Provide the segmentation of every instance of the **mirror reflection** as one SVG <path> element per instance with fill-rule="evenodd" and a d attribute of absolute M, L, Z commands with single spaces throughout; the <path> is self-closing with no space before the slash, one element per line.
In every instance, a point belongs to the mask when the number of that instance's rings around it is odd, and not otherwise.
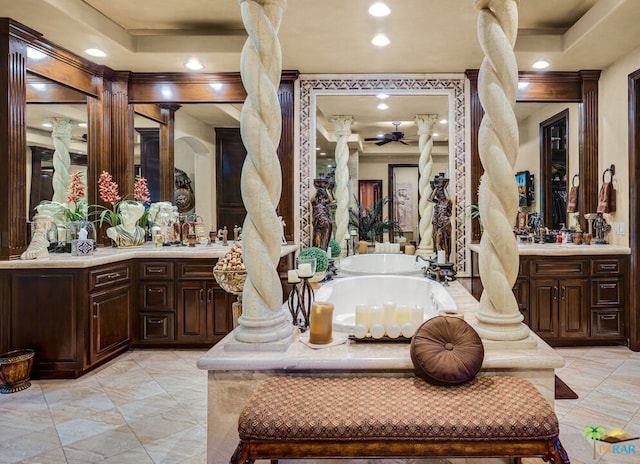
<path fill-rule="evenodd" d="M 61 203 L 66 202 L 68 186 L 72 175 L 77 172 L 86 180 L 86 174 L 88 161 L 87 144 L 88 124 L 87 97 L 82 93 L 66 87 L 28 72 L 27 77 L 27 102 L 25 115 L 27 150 L 26 182 L 28 195 L 26 201 L 30 218 L 33 214 L 35 208 L 42 200 L 53 200 Z"/>
<path fill-rule="evenodd" d="M 434 176 L 439 173 L 449 174 L 449 127 L 448 120 L 449 108 L 447 95 L 403 95 L 379 92 L 371 95 L 318 95 L 316 101 L 316 137 L 315 172 L 317 176 L 324 175 L 335 179 L 336 126 L 331 120 L 337 115 L 350 116 L 354 119 L 350 126 L 351 134 L 348 139 L 349 155 L 348 169 L 351 206 L 355 207 L 356 198 L 363 207 L 371 208 L 377 200 L 384 198 L 390 200 L 383 208 L 383 216 L 400 222 L 403 234 L 410 241 L 418 241 L 418 165 L 420 156 L 418 126 L 415 120 L 416 115 L 431 114 L 438 116 L 433 128 L 432 171 Z"/>
<path fill-rule="evenodd" d="M 519 125 L 520 145 L 518 157 L 515 168 L 518 174 L 528 172 L 531 178 L 530 202 L 520 202 L 519 210 L 524 213 L 535 213 L 539 214 L 545 227 L 556 230 L 578 226 L 580 211 L 566 212 L 570 203 L 569 195 L 572 186 L 579 187 L 580 180 L 579 163 L 579 103 L 547 103 L 517 102 L 515 110 Z"/>

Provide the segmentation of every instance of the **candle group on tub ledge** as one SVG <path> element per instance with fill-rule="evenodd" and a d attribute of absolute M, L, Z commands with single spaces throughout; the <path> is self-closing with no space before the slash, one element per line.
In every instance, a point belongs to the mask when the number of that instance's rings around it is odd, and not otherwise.
<path fill-rule="evenodd" d="M 397 338 L 401 335 L 407 338 L 412 337 L 415 332 L 424 320 L 424 308 L 419 305 L 410 306 L 404 305 L 396 305 L 393 301 L 384 302 L 382 306 L 361 304 L 356 305 L 355 324 L 353 332 L 354 337 L 359 339 L 364 338 L 368 335 L 375 339 L 379 339 L 386 335 L 390 338 Z"/>

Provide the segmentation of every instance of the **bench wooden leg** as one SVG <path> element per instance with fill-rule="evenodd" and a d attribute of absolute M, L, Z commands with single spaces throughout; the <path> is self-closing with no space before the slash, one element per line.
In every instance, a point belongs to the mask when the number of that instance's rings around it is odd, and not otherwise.
<path fill-rule="evenodd" d="M 242 442 L 240 442 L 230 460 L 230 464 L 253 464 L 254 460 L 249 460 L 248 457 L 249 451 L 247 447 L 244 447 Z"/>
<path fill-rule="evenodd" d="M 549 456 L 551 464 L 571 464 L 567 453 L 560 441 L 558 437 L 557 437 L 550 441 L 549 446 Z"/>

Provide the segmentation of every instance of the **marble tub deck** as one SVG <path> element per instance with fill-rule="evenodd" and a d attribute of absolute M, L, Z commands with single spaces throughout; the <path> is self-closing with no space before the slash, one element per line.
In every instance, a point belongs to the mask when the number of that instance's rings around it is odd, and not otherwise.
<path fill-rule="evenodd" d="M 237 421 L 242 408 L 258 384 L 268 376 L 301 373 L 313 375 L 414 375 L 407 343 L 365 343 L 351 342 L 318 350 L 311 349 L 295 338 L 286 352 L 231 352 L 224 349 L 224 344 L 231 340 L 234 334 L 230 334 L 198 360 L 198 368 L 208 371 L 208 384 L 207 463 L 227 462 L 238 443 Z M 564 359 L 532 332 L 526 344 L 515 349 L 506 344 L 485 343 L 485 355 L 481 375 L 510 375 L 527 378 L 536 386 L 550 403 L 554 404 L 554 381 L 555 369 L 564 366 Z M 478 303 L 458 282 L 452 282 L 448 289 L 468 322 L 473 325 Z M 328 463 L 332 461 L 323 460 L 318 462 Z"/>

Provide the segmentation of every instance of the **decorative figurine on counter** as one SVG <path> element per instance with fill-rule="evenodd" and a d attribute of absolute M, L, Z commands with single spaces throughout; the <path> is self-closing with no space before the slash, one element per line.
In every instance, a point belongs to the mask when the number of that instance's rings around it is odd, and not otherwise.
<path fill-rule="evenodd" d="M 597 213 L 597 216 L 593 220 L 592 226 L 594 230 L 596 239 L 595 237 L 594 244 L 607 244 L 606 234 L 610 229 L 612 225 L 608 224 L 604 218 L 602 213 Z"/>
<path fill-rule="evenodd" d="M 145 241 L 145 232 L 143 228 L 137 225 L 137 222 L 144 213 L 145 209 L 142 203 L 134 201 L 122 201 L 119 206 L 119 212 L 122 222 L 121 224 L 108 228 L 106 232 L 108 237 L 113 240 L 117 247 L 126 247 L 143 245 Z"/>
<path fill-rule="evenodd" d="M 234 241 L 239 241 L 241 236 L 242 230 L 242 228 L 237 225 L 235 225 L 233 230 L 234 236 Z"/>
<path fill-rule="evenodd" d="M 281 241 L 283 245 L 287 245 L 287 241 L 285 235 L 284 230 L 286 226 L 286 224 L 282 216 L 278 216 L 278 217 L 280 224 L 281 237 Z"/>
<path fill-rule="evenodd" d="M 444 177 L 444 173 L 440 173 L 430 182 L 432 193 L 429 200 L 435 203 L 434 213 L 432 218 L 433 230 L 433 242 L 435 250 L 445 250 L 446 261 L 448 262 L 450 258 L 451 248 L 451 227 L 452 203 L 447 194 L 446 189 L 450 180 Z"/>
<path fill-rule="evenodd" d="M 224 226 L 223 229 L 218 230 L 218 239 L 223 241 L 222 245 L 227 247 L 228 243 L 228 231 L 227 226 Z"/>
<path fill-rule="evenodd" d="M 331 192 L 332 180 L 323 176 L 314 179 L 314 185 L 316 192 L 314 196 L 311 200 L 312 210 L 312 224 L 313 228 L 312 245 L 323 250 L 327 250 L 333 227 L 330 209 L 330 205 L 333 201 L 333 196 Z"/>
<path fill-rule="evenodd" d="M 38 214 L 34 216 L 33 221 L 34 232 L 30 243 L 26 250 L 21 254 L 20 259 L 24 260 L 31 259 L 47 258 L 49 254 L 48 252 L 49 242 L 47 238 L 47 234 L 54 220 L 50 216 L 43 214 Z"/>

